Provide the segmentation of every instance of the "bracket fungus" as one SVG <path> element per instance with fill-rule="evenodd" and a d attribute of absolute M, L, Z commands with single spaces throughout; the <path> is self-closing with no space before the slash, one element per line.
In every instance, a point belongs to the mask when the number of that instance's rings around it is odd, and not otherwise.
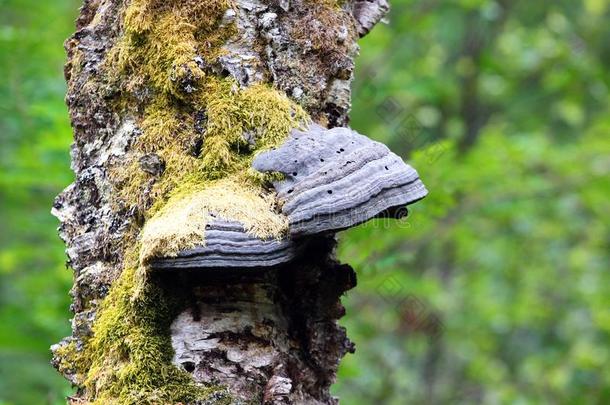
<path fill-rule="evenodd" d="M 255 212 L 248 213 L 245 205 L 236 216 L 237 211 L 214 214 L 208 219 L 199 218 L 210 214 L 208 199 L 218 199 L 218 193 L 192 194 L 187 201 L 176 204 L 182 208 L 168 210 L 170 215 L 162 214 L 148 226 L 154 227 L 155 222 L 163 224 L 164 232 L 157 229 L 152 233 L 158 240 L 160 235 L 169 235 L 155 245 L 171 245 L 169 241 L 179 239 L 185 228 L 194 226 L 200 236 L 199 240 L 189 245 L 179 245 L 149 255 L 152 268 L 165 269 L 212 268 L 232 267 L 237 268 L 270 267 L 286 263 L 296 258 L 309 239 L 300 237 L 345 229 L 378 217 L 402 218 L 407 214 L 406 206 L 426 197 L 427 191 L 416 171 L 384 145 L 350 129 L 341 127 L 328 129 L 312 123 L 305 131 L 293 130 L 287 140 L 280 146 L 259 154 L 251 165 L 259 172 L 280 172 L 284 178 L 273 183 L 282 212 L 278 213 L 268 200 Z M 288 232 L 260 235 L 245 226 L 242 219 L 252 215 L 258 216 L 258 222 L 287 221 Z M 231 194 L 234 204 L 246 201 Z M 144 241 L 148 233 L 145 228 Z M 258 201 L 256 197 L 248 201 Z M 270 218 L 262 218 L 263 214 Z"/>
<path fill-rule="evenodd" d="M 205 185 L 201 185 L 201 189 L 188 189 L 173 196 L 145 225 L 142 234 L 140 256 L 141 262 L 150 264 L 152 268 L 166 269 L 173 268 L 249 267 L 269 267 L 289 261 L 296 256 L 297 246 L 289 239 L 283 237 L 287 232 L 287 218 L 276 211 L 274 194 L 241 183 L 236 179 L 226 179 Z"/>
<path fill-rule="evenodd" d="M 337 231 L 357 225 L 376 217 L 389 217 L 400 218 L 407 214 L 405 206 L 426 197 L 427 191 L 416 171 L 384 145 L 347 128 L 340 127 L 328 130 L 314 123 L 305 131 L 293 130 L 289 138 L 281 147 L 258 155 L 253 162 L 253 167 L 260 172 L 279 172 L 285 175 L 285 180 L 273 182 L 282 206 L 282 213 L 288 217 L 290 236 L 311 235 L 329 231 Z"/>
<path fill-rule="evenodd" d="M 291 239 L 260 239 L 248 233 L 242 224 L 236 221 L 214 220 L 206 225 L 205 236 L 205 245 L 198 246 L 179 252 L 176 257 L 152 261 L 150 266 L 155 269 L 173 269 L 239 267 L 245 268 L 258 267 L 271 267 L 290 261 L 295 258 L 302 246 L 294 243 Z"/>

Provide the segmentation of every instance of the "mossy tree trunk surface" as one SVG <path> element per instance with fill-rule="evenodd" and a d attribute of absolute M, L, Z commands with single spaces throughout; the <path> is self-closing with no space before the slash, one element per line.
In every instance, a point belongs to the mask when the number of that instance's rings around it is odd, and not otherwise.
<path fill-rule="evenodd" d="M 311 121 L 330 128 L 347 125 L 357 40 L 382 18 L 389 6 L 382 0 L 85 0 L 77 22 L 77 31 L 66 43 L 68 58 L 65 73 L 69 86 L 67 101 L 75 134 L 71 159 L 76 181 L 57 197 L 53 212 L 60 220 L 60 235 L 67 245 L 68 262 L 74 273 L 72 335 L 53 347 L 55 367 L 78 388 L 71 403 L 200 403 L 331 404 L 339 402 L 329 394 L 340 359 L 354 348 L 337 322 L 344 313 L 339 296 L 356 285 L 353 269 L 336 261 L 334 235 L 316 236 L 297 261 L 267 269 L 234 269 L 152 270 L 149 264 L 155 257 L 204 243 L 199 225 L 186 222 L 168 238 L 150 241 L 146 234 L 147 224 L 168 213 L 171 200 L 195 191 L 218 190 L 222 197 L 207 200 L 200 209 L 234 214 L 261 238 L 277 236 L 285 225 L 269 197 L 268 179 L 253 173 L 249 168 L 255 153 L 279 145 L 292 129 Z M 247 218 L 240 201 L 249 201 L 246 210 L 269 209 L 270 217 Z"/>

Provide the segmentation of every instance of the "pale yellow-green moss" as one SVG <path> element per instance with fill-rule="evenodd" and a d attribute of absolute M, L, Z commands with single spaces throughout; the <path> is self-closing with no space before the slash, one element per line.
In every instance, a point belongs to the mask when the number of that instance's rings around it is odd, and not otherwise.
<path fill-rule="evenodd" d="M 297 105 L 276 90 L 266 85 L 255 85 L 241 90 L 232 79 L 208 78 L 205 91 L 199 98 L 194 109 L 206 112 L 207 122 L 205 137 L 196 131 L 193 117 L 194 113 L 186 113 L 182 107 L 172 103 L 169 98 L 159 98 L 147 108 L 141 127 L 143 133 L 136 142 L 130 163 L 115 168 L 114 175 L 118 188 L 118 195 L 125 203 L 146 209 L 150 208 L 144 203 L 142 194 L 146 192 L 154 203 L 149 215 L 155 212 L 164 204 L 174 188 L 186 184 L 204 184 L 210 181 L 241 173 L 246 188 L 262 176 L 249 169 L 255 153 L 279 145 L 292 129 L 303 125 L 307 120 L 307 114 Z M 156 153 L 165 162 L 165 170 L 158 180 L 140 170 L 138 162 L 140 156 L 149 153 Z M 251 134 L 256 143 L 251 146 L 243 134 Z M 202 153 L 197 155 L 196 145 L 202 141 Z M 149 181 L 155 181 L 151 189 L 147 187 Z"/>
<path fill-rule="evenodd" d="M 84 377 L 82 373 L 86 364 L 86 360 L 83 351 L 79 350 L 75 341 L 72 341 L 66 344 L 60 345 L 53 348 L 54 358 L 59 360 L 56 366 L 60 372 L 72 375 L 76 381 L 82 381 Z"/>
<path fill-rule="evenodd" d="M 142 233 L 142 247 L 140 251 L 140 262 L 145 263 L 153 258 L 174 256 L 180 251 L 199 245 L 205 245 L 205 229 L 212 213 L 218 218 L 240 221 L 248 232 L 262 239 L 274 238 L 286 232 L 288 225 L 286 216 L 275 213 L 275 200 L 273 194 L 265 193 L 253 186 L 246 186 L 237 177 L 217 181 L 209 185 L 189 190 L 182 190 L 172 197 L 164 207 L 145 224 Z"/>
<path fill-rule="evenodd" d="M 198 399 L 204 399 L 219 388 L 198 386 L 187 373 L 171 364 L 172 352 L 171 342 L 168 338 L 170 324 L 175 313 L 174 303 L 159 286 L 149 282 L 141 284 L 139 280 L 141 276 L 136 268 L 130 266 L 125 269 L 98 310 L 97 318 L 93 328 L 93 336 L 87 343 L 84 355 L 91 361 L 83 384 L 92 404 L 171 404 L 192 402 Z M 141 291 L 135 290 L 142 287 Z"/>
<path fill-rule="evenodd" d="M 219 56 L 223 51 L 219 45 L 235 31 L 231 25 L 220 29 L 223 14 L 231 7 L 231 2 L 227 0 L 133 0 L 125 11 L 124 26 L 124 35 L 112 52 L 109 60 L 113 62 L 117 72 L 128 75 L 130 79 L 127 83 L 138 85 L 142 79 L 159 90 L 181 98 L 186 96 L 177 86 L 183 79 L 188 79 L 195 85 L 205 78 L 205 74 L 194 60 L 197 56 L 212 60 Z"/>

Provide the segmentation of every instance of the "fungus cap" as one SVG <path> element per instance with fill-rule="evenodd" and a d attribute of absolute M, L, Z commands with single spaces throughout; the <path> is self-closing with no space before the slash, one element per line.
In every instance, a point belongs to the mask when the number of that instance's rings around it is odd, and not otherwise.
<path fill-rule="evenodd" d="M 313 123 L 306 131 L 293 130 L 287 140 L 281 147 L 260 154 L 253 160 L 253 168 L 262 172 L 279 172 L 285 175 L 285 180 L 273 182 L 282 205 L 282 212 L 289 218 L 289 231 L 292 236 L 312 235 L 323 232 L 336 231 L 354 226 L 379 216 L 399 218 L 407 214 L 405 206 L 426 197 L 427 191 L 417 172 L 384 145 L 347 128 L 335 128 L 328 130 Z"/>

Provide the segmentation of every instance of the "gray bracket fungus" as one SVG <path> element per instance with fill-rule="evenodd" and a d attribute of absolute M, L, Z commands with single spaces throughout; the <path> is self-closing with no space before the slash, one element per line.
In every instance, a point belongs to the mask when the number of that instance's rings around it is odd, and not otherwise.
<path fill-rule="evenodd" d="M 384 145 L 347 128 L 335 128 L 328 130 L 314 123 L 305 131 L 293 130 L 288 139 L 281 147 L 259 154 L 253 162 L 254 169 L 263 172 L 279 172 L 285 175 L 285 179 L 274 183 L 279 199 L 283 204 L 282 211 L 289 219 L 290 234 L 295 237 L 345 229 L 357 225 L 375 217 L 384 216 L 400 217 L 406 215 L 406 205 L 416 202 L 426 196 L 427 192 L 416 171 Z"/>
<path fill-rule="evenodd" d="M 287 263 L 297 258 L 305 248 L 309 239 L 305 236 L 337 231 L 357 225 L 376 217 L 401 217 L 407 215 L 406 206 L 425 197 L 427 192 L 416 171 L 384 145 L 374 141 L 348 128 L 335 128 L 328 130 L 314 123 L 305 131 L 293 130 L 285 143 L 281 146 L 258 155 L 253 162 L 253 168 L 261 172 L 279 172 L 285 174 L 285 179 L 273 183 L 284 214 L 289 219 L 289 236 L 279 239 L 262 240 L 248 233 L 238 221 L 215 219 L 206 225 L 205 245 L 182 251 L 176 257 L 159 259 L 152 262 L 151 266 L 156 269 L 239 268 L 271 267 Z"/>
<path fill-rule="evenodd" d="M 266 267 L 271 267 L 288 262 L 297 257 L 304 244 L 294 243 L 290 238 L 262 240 L 246 232 L 240 222 L 217 219 L 206 225 L 205 240 L 205 245 L 182 251 L 176 257 L 157 259 L 150 264 L 153 269 L 225 268 L 234 267 L 243 268 Z"/>

